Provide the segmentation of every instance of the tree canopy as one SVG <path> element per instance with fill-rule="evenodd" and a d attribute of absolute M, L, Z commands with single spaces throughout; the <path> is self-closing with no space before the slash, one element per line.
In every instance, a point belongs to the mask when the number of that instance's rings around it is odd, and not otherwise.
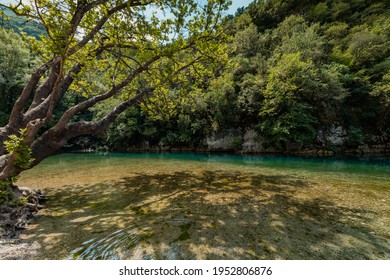
<path fill-rule="evenodd" d="M 31 37 L 24 38 L 30 50 L 38 56 L 42 63 L 31 75 L 13 106 L 8 122 L 0 131 L 1 142 L 12 141 L 7 145 L 0 147 L 0 178 L 5 181 L 28 167 L 22 161 L 29 161 L 29 167 L 36 164 L 65 145 L 68 140 L 83 134 L 103 134 L 111 123 L 124 111 L 129 107 L 149 99 L 148 103 L 155 103 L 169 109 L 171 104 L 166 96 L 174 94 L 178 99 L 185 88 L 198 86 L 197 81 L 210 74 L 213 68 L 220 65 L 226 58 L 226 49 L 223 41 L 227 38 L 222 27 L 223 12 L 230 4 L 222 0 L 212 0 L 201 6 L 195 1 L 173 0 L 156 1 L 150 0 L 78 0 L 54 1 L 40 0 L 33 3 L 22 1 L 6 7 L 17 15 L 41 22 L 47 34 L 39 40 Z M 84 119 L 82 114 L 98 104 L 104 104 L 106 111 L 93 119 Z M 33 160 L 21 158 L 26 155 L 31 156 Z M 20 54 L 27 59 L 27 54 Z M 62 111 L 58 115 L 59 107 Z"/>

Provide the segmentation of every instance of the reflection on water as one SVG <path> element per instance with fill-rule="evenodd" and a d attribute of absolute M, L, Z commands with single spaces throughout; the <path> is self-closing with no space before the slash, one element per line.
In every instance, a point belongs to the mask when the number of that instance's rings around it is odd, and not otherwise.
<path fill-rule="evenodd" d="M 21 235 L 23 240 L 40 243 L 40 253 L 32 258 L 47 259 L 279 259 L 377 259 L 390 258 L 390 164 L 388 160 L 328 159 L 256 156 L 193 154 L 141 154 L 65 154 L 49 158 L 34 168 L 22 174 L 17 184 L 42 188 L 48 196 L 46 208 L 26 232 Z"/>

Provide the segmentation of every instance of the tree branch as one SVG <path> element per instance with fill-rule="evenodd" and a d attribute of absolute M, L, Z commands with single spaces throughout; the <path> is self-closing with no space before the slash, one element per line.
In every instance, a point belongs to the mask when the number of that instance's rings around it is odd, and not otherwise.
<path fill-rule="evenodd" d="M 70 139 L 80 135 L 88 134 L 92 134 L 99 135 L 103 134 L 109 125 L 115 121 L 118 116 L 128 108 L 133 105 L 139 102 L 146 96 L 155 90 L 155 87 L 149 87 L 138 91 L 138 92 L 134 97 L 127 100 L 123 102 L 110 111 L 106 116 L 99 120 L 95 122 L 88 122 L 82 121 L 70 124 L 67 127 L 69 140 Z"/>
<path fill-rule="evenodd" d="M 63 97 L 74 80 L 74 75 L 78 74 L 81 70 L 83 65 L 80 63 L 76 63 L 68 73 L 63 79 L 60 84 L 58 89 L 58 93 L 56 97 L 55 103 L 58 104 L 58 103 Z M 39 101 L 41 102 L 34 107 L 30 107 L 30 108 L 24 115 L 24 125 L 25 125 L 29 122 L 35 119 L 42 118 L 46 116 L 48 108 L 49 108 L 49 98 L 46 96 L 47 97 L 42 100 Z"/>
<path fill-rule="evenodd" d="M 34 72 L 31 76 L 30 80 L 24 88 L 21 94 L 15 103 L 13 107 L 12 111 L 10 115 L 9 122 L 6 127 L 11 128 L 21 121 L 23 116 L 24 108 L 39 82 L 41 78 L 51 65 L 56 62 L 56 59 L 52 59 L 43 65 Z"/>
<path fill-rule="evenodd" d="M 119 11 L 123 10 L 129 7 L 141 6 L 145 6 L 148 5 L 154 1 L 142 3 L 141 1 L 127 1 L 122 4 L 116 6 L 108 11 L 106 15 L 101 18 L 96 24 L 92 30 L 80 41 L 73 47 L 69 49 L 67 53 L 68 57 L 74 54 L 88 44 L 88 42 L 94 38 L 97 33 L 101 30 L 104 25 L 109 19 L 111 16 Z"/>
<path fill-rule="evenodd" d="M 125 101 L 116 107 L 104 117 L 100 120 L 96 122 L 89 122 L 81 121 L 66 125 L 61 131 L 57 131 L 52 128 L 47 131 L 34 141 L 31 146 L 33 152 L 32 156 L 35 160 L 33 165 L 37 164 L 45 158 L 51 155 L 63 146 L 66 142 L 75 137 L 88 134 L 102 135 L 107 128 L 119 115 L 121 113 L 129 107 L 138 102 L 148 94 L 154 91 L 155 87 L 151 87 L 138 91 L 137 95 L 134 97 Z"/>
<path fill-rule="evenodd" d="M 55 126 L 53 128 L 54 130 L 58 130 L 65 126 L 70 120 L 73 116 L 82 111 L 93 106 L 97 103 L 101 101 L 105 100 L 113 96 L 117 93 L 122 89 L 131 83 L 138 75 L 146 70 L 156 61 L 161 57 L 158 55 L 153 58 L 145 63 L 134 71 L 129 75 L 118 85 L 114 86 L 108 91 L 104 93 L 93 97 L 80 103 L 66 111 Z"/>

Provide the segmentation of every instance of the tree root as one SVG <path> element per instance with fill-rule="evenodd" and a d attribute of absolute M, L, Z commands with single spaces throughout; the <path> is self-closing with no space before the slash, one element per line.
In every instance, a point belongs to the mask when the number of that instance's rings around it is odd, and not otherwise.
<path fill-rule="evenodd" d="M 12 187 L 16 201 L 25 202 L 18 205 L 0 205 L 0 239 L 8 240 L 17 238 L 19 234 L 20 230 L 25 229 L 35 214 L 40 210 L 44 208 L 42 204 L 46 199 L 42 192 L 38 189 L 32 190 L 25 188 L 14 186 Z"/>

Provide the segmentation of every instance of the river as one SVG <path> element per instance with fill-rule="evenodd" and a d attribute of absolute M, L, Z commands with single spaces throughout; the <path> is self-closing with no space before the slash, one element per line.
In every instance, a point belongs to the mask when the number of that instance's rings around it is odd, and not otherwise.
<path fill-rule="evenodd" d="M 24 256 L 28 259 L 390 259 L 390 160 L 375 160 L 306 158 L 259 156 L 154 153 L 110 154 L 63 154 L 50 157 L 32 169 L 22 173 L 17 185 L 42 189 L 48 197 L 45 209 L 38 214 L 28 229 L 22 232 L 21 240 L 31 245 L 34 250 Z"/>

